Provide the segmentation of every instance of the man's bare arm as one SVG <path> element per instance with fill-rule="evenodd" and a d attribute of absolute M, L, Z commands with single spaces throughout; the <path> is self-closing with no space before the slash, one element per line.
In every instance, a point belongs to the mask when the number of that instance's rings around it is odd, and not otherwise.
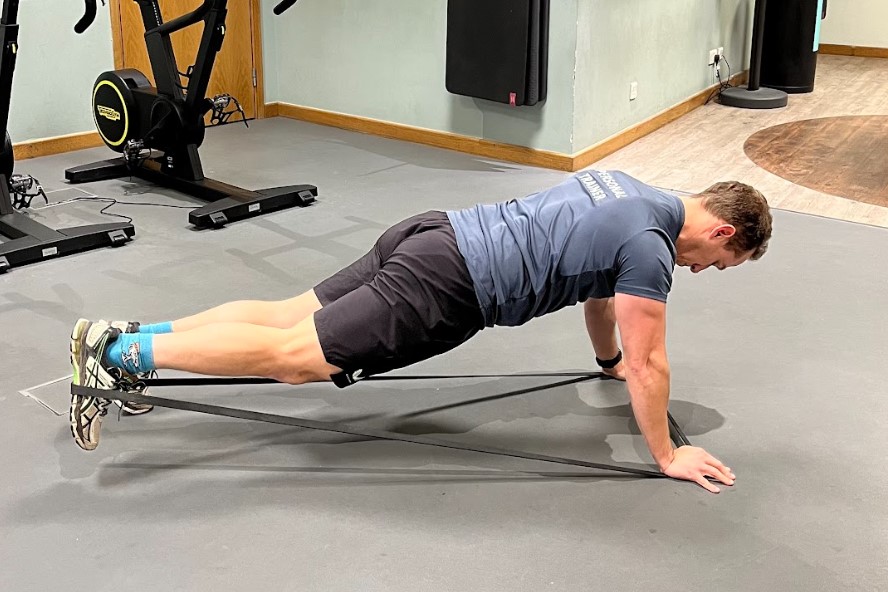
<path fill-rule="evenodd" d="M 615 312 L 623 341 L 626 376 L 633 412 L 651 453 L 661 470 L 665 470 L 672 462 L 674 453 L 669 434 L 667 415 L 669 395 L 670 374 L 665 345 L 666 321 L 666 306 L 663 302 L 619 293 L 615 298 Z"/>
<path fill-rule="evenodd" d="M 627 383 L 634 415 L 654 459 L 662 471 L 672 477 L 696 482 L 709 491 L 717 494 L 718 488 L 706 479 L 710 477 L 729 485 L 734 484 L 734 476 L 730 469 L 701 448 L 690 446 L 673 449 L 669 434 L 667 415 L 670 390 L 670 374 L 665 345 L 666 321 L 666 304 L 659 301 L 618 293 L 615 299 L 615 312 L 623 343 Z"/>

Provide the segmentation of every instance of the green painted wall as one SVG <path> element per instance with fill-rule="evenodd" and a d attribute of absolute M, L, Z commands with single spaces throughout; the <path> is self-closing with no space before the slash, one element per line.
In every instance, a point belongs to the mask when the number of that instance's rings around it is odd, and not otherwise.
<path fill-rule="evenodd" d="M 272 2 L 268 2 L 264 18 L 271 38 L 266 40 L 268 70 L 275 70 L 266 83 L 268 99 L 566 153 L 577 152 L 690 97 L 715 81 L 706 63 L 709 49 L 724 46 L 727 58 L 735 69 L 745 67 L 751 30 L 751 0 L 552 0 L 551 43 L 548 102 L 540 106 L 516 109 L 494 103 L 450 95 L 444 88 L 446 0 L 303 0 L 279 19 L 269 17 Z M 639 99 L 629 102 L 629 83 L 635 79 L 639 84 Z"/>
<path fill-rule="evenodd" d="M 712 71 L 707 65 L 709 50 L 724 46 L 726 57 L 734 72 L 748 67 L 748 40 L 751 36 L 751 0 L 581 0 L 579 4 L 577 46 L 577 64 L 573 151 L 579 151 L 681 102 L 714 83 Z M 630 102 L 630 84 L 638 81 L 638 98 Z"/>
<path fill-rule="evenodd" d="M 100 5 L 96 22 L 83 36 L 73 33 L 73 27 L 83 13 L 83 4 L 75 1 L 43 0 L 23 0 L 19 10 L 19 51 L 14 78 L 9 124 L 9 131 L 14 143 L 40 138 L 93 130 L 90 94 L 94 80 L 102 71 L 113 68 L 113 56 L 108 8 Z"/>
<path fill-rule="evenodd" d="M 713 82 L 705 63 L 709 48 L 722 46 L 735 69 L 746 67 L 753 0 L 552 0 L 548 101 L 535 107 L 512 108 L 501 104 L 452 95 L 444 87 L 446 20 L 446 0 L 301 0 L 283 16 L 272 16 L 273 0 L 261 0 L 267 102 L 278 101 L 564 153 L 574 153 L 688 98 Z M 89 105 L 92 82 L 101 71 L 114 67 L 108 10 L 100 8 L 97 22 L 83 37 L 71 30 L 83 9 L 78 3 L 53 0 L 25 0 L 20 8 L 21 47 L 13 94 L 10 129 L 15 141 L 93 130 Z M 629 102 L 629 82 L 639 81 L 639 99 Z"/>
<path fill-rule="evenodd" d="M 446 0 L 301 0 L 282 17 L 268 17 L 272 3 L 265 2 L 264 21 L 273 38 L 265 44 L 277 50 L 266 54 L 266 70 L 277 69 L 276 77 L 266 84 L 267 99 L 504 142 L 563 152 L 570 152 L 573 121 L 573 83 L 577 12 L 577 0 L 554 0 L 551 11 L 552 27 L 548 99 L 544 106 L 514 108 L 486 101 L 453 95 L 445 90 Z"/>

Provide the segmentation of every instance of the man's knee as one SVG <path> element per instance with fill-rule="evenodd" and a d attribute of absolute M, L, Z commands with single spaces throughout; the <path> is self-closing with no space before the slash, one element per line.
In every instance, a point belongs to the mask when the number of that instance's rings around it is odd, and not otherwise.
<path fill-rule="evenodd" d="M 328 363 L 322 349 L 314 323 L 313 316 L 309 316 L 291 329 L 287 330 L 288 336 L 281 344 L 276 353 L 278 360 L 275 379 L 290 384 L 301 384 L 311 382 L 329 381 L 332 375 L 342 371 L 338 368 Z"/>

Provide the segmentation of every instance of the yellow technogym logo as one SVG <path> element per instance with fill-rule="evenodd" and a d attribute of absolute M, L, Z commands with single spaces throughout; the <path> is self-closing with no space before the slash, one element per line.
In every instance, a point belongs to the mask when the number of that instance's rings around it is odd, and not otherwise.
<path fill-rule="evenodd" d="M 127 139 L 129 132 L 129 119 L 125 100 L 120 90 L 113 84 L 107 80 L 102 80 L 95 86 L 93 96 L 93 103 L 95 107 L 94 119 L 99 133 L 108 146 L 115 147 L 121 146 Z M 96 99 L 99 91 L 106 86 L 110 88 L 118 97 L 122 108 L 121 112 L 97 104 Z M 100 116 L 113 121 L 118 121 L 122 120 L 124 128 L 119 138 L 109 138 L 105 135 L 104 131 L 99 123 Z M 102 111 L 107 109 L 107 113 Z"/>
<path fill-rule="evenodd" d="M 99 116 L 103 117 L 112 121 L 121 121 L 121 116 L 120 112 L 110 107 L 105 106 L 97 105 L 97 112 Z"/>

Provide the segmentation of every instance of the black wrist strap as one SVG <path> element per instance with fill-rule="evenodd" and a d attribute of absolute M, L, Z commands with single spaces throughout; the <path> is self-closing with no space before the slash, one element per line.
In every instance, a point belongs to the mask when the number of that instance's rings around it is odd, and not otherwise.
<path fill-rule="evenodd" d="M 603 369 L 611 369 L 618 365 L 622 360 L 623 355 L 621 350 L 618 350 L 617 355 L 613 358 L 609 360 L 603 360 L 597 357 L 595 359 L 597 364 Z"/>

